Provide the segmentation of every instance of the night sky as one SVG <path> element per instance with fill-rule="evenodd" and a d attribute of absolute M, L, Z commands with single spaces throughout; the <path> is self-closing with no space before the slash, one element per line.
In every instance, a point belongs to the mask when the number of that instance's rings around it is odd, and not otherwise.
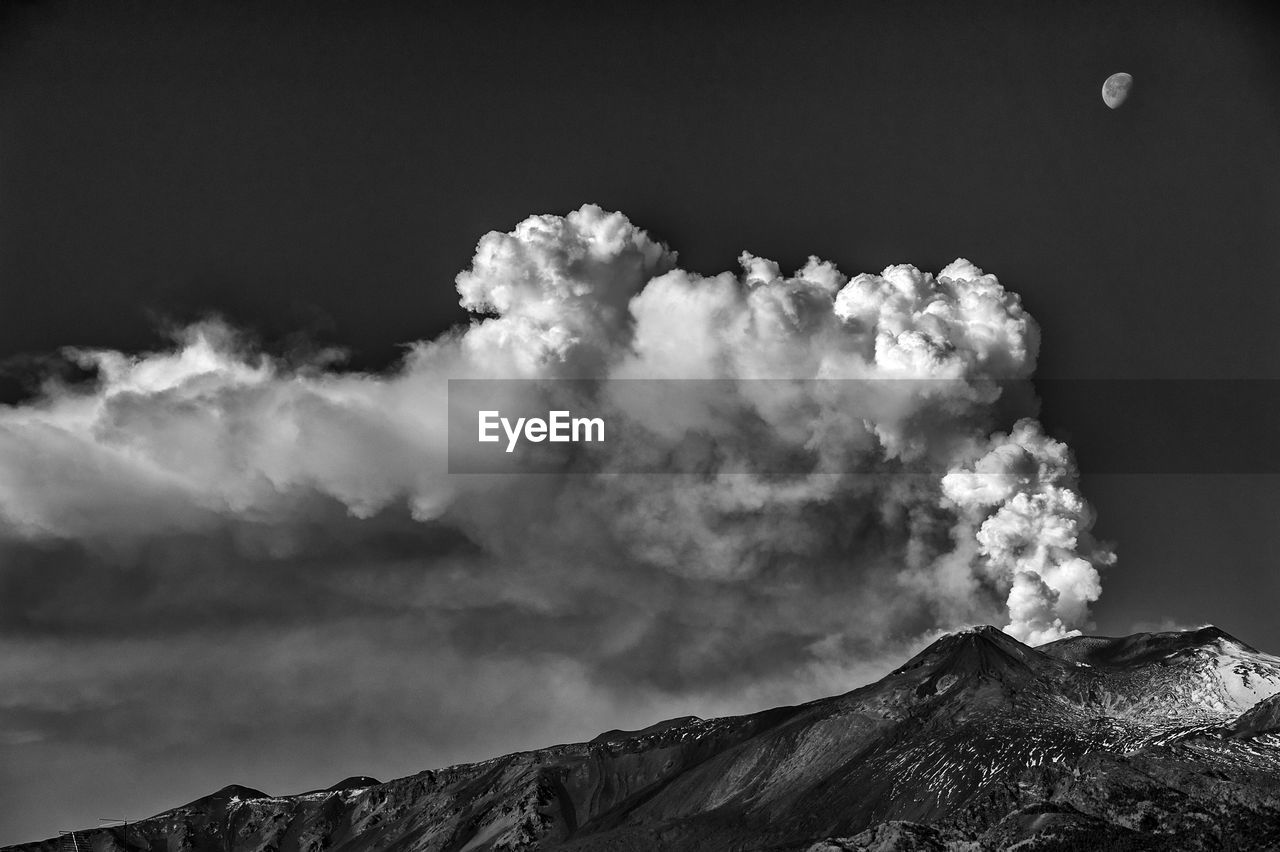
<path fill-rule="evenodd" d="M 1036 376 L 1046 380 L 1043 421 L 1076 450 L 1100 536 L 1118 551 L 1093 612 L 1099 634 L 1216 624 L 1253 645 L 1279 654 L 1280 467 L 1272 442 L 1280 366 L 1280 23 L 1257 6 L 1227 3 L 887 3 L 493 4 L 85 2 L 6 3 L 0 16 L 0 383 L 7 403 L 22 404 L 49 374 L 85 381 L 58 353 L 67 346 L 146 352 L 170 346 L 167 331 L 216 314 L 280 356 L 342 348 L 345 370 L 391 370 L 411 341 L 430 339 L 467 320 L 453 283 L 488 230 L 507 231 L 531 213 L 565 213 L 589 202 L 617 211 L 678 251 L 681 267 L 709 275 L 734 268 L 744 249 L 795 270 L 814 254 L 852 274 L 906 262 L 934 272 L 963 255 L 1019 294 L 1044 333 Z M 549 683 L 523 707 L 494 699 L 500 665 L 475 683 L 464 659 L 429 683 L 383 688 L 419 636 L 411 626 L 369 636 L 317 585 L 276 613 L 282 624 L 334 619 L 328 645 L 297 650 L 304 659 L 350 655 L 343 686 L 307 682 L 332 671 L 273 657 L 278 692 L 256 703 L 234 693 L 232 674 L 203 693 L 183 680 L 182 717 L 140 746 L 129 729 L 166 711 L 169 676 L 110 678 L 115 661 L 75 650 L 112 627 L 111 602 L 143 587 L 123 556 L 101 570 L 61 567 L 75 545 L 55 542 L 33 551 L 0 549 L 0 692 L 28 697 L 0 703 L 0 843 L 33 840 L 107 816 L 141 817 L 234 782 L 287 793 L 366 773 L 380 778 L 596 733 L 670 708 L 657 699 L 616 720 L 624 699 L 572 716 Z M 187 663 L 157 662 L 155 671 L 197 670 L 216 649 L 252 648 L 256 606 L 213 594 L 209 607 L 129 614 L 129 647 L 148 656 L 168 617 L 209 626 L 180 636 Z M 458 544 L 434 529 L 408 544 L 398 526 L 345 554 L 453 553 Z M 1132 380 L 1147 409 L 1113 411 L 1117 384 L 1103 381 L 1094 402 L 1069 380 Z M 1098 89 L 1113 71 L 1131 72 L 1136 88 L 1121 109 L 1107 110 Z M 1109 448 L 1152 444 L 1162 449 L 1135 472 Z M 181 563 L 215 565 L 220 550 L 183 540 Z M 185 728 L 198 704 L 223 718 L 203 731 Z M 59 670 L 84 686 L 69 692 Z"/>

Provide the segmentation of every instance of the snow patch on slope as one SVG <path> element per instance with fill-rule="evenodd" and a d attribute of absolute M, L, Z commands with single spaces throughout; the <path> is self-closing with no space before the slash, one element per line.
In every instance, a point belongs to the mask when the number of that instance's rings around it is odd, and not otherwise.
<path fill-rule="evenodd" d="M 1249 650 L 1229 641 L 1221 639 L 1205 650 L 1220 687 L 1220 692 L 1228 711 L 1243 713 L 1261 701 L 1280 693 L 1280 657 Z"/>

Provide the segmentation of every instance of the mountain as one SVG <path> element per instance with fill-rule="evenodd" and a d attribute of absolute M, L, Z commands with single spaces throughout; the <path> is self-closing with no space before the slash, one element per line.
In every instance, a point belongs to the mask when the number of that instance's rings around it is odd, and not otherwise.
<path fill-rule="evenodd" d="M 1256 650 L 1215 628 L 1114 638 L 1078 637 L 1031 648 L 989 626 L 944 636 L 877 683 L 835 697 L 739 717 L 706 720 L 684 716 L 637 731 L 610 731 L 587 743 L 556 746 L 423 773 L 383 783 L 359 776 L 319 791 L 278 797 L 237 785 L 125 827 L 86 830 L 76 836 L 81 852 L 413 852 L 455 852 L 550 849 L 583 852 L 662 850 L 842 850 L 980 852 L 987 850 L 1280 850 L 1280 659 Z M 12 852 L 58 852 L 59 839 L 11 847 Z"/>

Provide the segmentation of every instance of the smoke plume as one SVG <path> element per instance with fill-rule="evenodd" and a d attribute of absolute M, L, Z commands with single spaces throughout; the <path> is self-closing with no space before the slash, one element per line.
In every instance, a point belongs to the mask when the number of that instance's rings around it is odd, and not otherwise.
<path fill-rule="evenodd" d="M 100 376 L 91 391 L 50 385 L 39 399 L 0 411 L 0 547 L 10 554 L 8 582 L 26 589 L 25 620 L 96 617 L 68 605 L 66 587 L 37 587 L 32 567 L 55 549 L 76 566 L 73 581 L 100 588 L 93 571 L 124 571 L 148 592 L 128 597 L 136 630 L 159 629 L 169 613 L 223 608 L 223 618 L 261 624 L 287 610 L 317 620 L 330 611 L 409 614 L 456 653 L 571 660 L 597 686 L 646 685 L 670 695 L 735 695 L 785 699 L 848 682 L 849 672 L 893 643 L 977 621 L 996 621 L 1021 640 L 1041 643 L 1080 629 L 1100 591 L 1098 570 L 1114 557 L 1090 537 L 1091 519 L 1068 448 L 1042 432 L 1029 399 L 1007 393 L 1007 382 L 1031 377 L 1040 341 L 1037 324 L 995 276 L 960 258 L 932 276 L 906 264 L 851 277 L 815 257 L 789 277 L 771 260 L 743 253 L 740 270 L 707 277 L 678 267 L 676 254 L 617 213 L 587 205 L 565 216 L 531 216 L 509 233 L 488 233 L 455 283 L 471 323 L 411 347 L 398 369 L 378 375 L 343 372 L 323 363 L 298 366 L 255 351 L 222 324 L 186 328 L 170 351 L 136 355 L 104 350 L 73 353 Z M 447 473 L 447 380 L 455 378 L 532 379 L 552 397 L 556 379 L 583 379 L 619 434 L 594 474 L 467 476 Z M 688 442 L 697 435 L 698 463 L 669 476 L 616 474 L 621 454 L 642 454 L 649 468 Z M 715 394 L 653 398 L 636 379 L 714 379 Z M 281 604 L 302 582 L 312 589 L 312 604 Z M 800 459 L 788 473 L 777 473 L 778 458 Z M 248 599 L 276 601 L 255 615 Z"/>

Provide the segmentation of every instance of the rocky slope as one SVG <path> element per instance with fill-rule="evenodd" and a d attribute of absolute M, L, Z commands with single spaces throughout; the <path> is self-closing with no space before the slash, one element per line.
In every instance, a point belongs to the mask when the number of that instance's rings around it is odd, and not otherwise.
<path fill-rule="evenodd" d="M 987 626 L 944 637 L 879 682 L 844 695 L 742 717 L 704 720 L 689 716 L 630 732 L 612 731 L 588 742 L 520 753 L 382 783 L 358 776 L 321 791 L 278 797 L 235 786 L 126 827 L 85 831 L 76 836 L 79 852 L 310 852 L 521 850 L 998 850 L 1147 849 L 1280 850 L 1280 659 L 1257 651 L 1216 628 L 1121 638 L 1077 637 L 1032 649 Z M 10 848 L 27 852 L 58 852 L 57 839 Z"/>

